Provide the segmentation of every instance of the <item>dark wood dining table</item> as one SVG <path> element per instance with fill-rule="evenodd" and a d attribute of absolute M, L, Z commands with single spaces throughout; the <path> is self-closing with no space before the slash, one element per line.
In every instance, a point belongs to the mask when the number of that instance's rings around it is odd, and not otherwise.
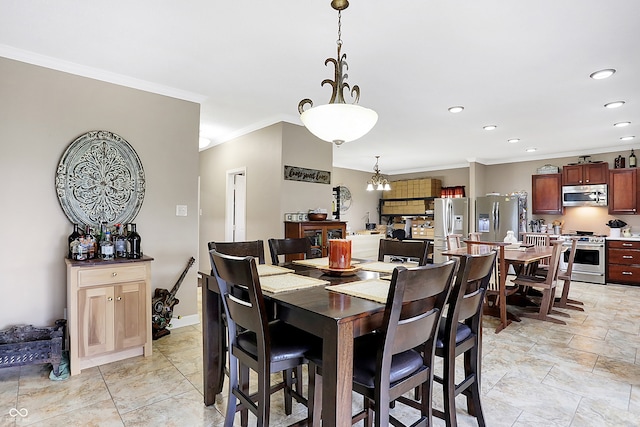
<path fill-rule="evenodd" d="M 496 334 L 508 326 L 511 322 L 508 315 L 506 300 L 506 283 L 508 267 L 513 265 L 516 272 L 522 271 L 529 266 L 538 263 L 540 260 L 552 257 L 553 247 L 549 246 L 548 247 L 536 246 L 524 248 L 512 249 L 507 249 L 509 245 L 502 242 L 488 242 L 466 241 L 467 247 L 444 251 L 442 254 L 446 256 L 463 256 L 469 254 L 481 254 L 486 253 L 492 250 L 498 250 L 497 262 L 499 263 L 498 275 L 499 295 L 499 313 L 500 323 L 496 329 Z"/>
<path fill-rule="evenodd" d="M 355 338 L 373 331 L 381 326 L 385 305 L 373 301 L 326 290 L 324 285 L 309 288 L 277 293 L 264 292 L 265 299 L 274 303 L 278 318 L 288 323 L 323 339 L 323 370 L 322 415 L 324 426 L 342 426 L 351 425 L 352 409 L 353 344 Z M 225 347 L 225 329 L 221 315 L 223 310 L 219 293 L 215 278 L 208 273 L 200 273 L 202 277 L 203 353 L 204 401 L 207 406 L 214 403 L 216 395 L 222 392 L 226 356 Z M 356 281 L 378 278 L 385 274 L 360 269 L 352 276 L 328 276 L 319 269 L 295 264 L 286 264 L 285 267 L 295 270 L 296 274 L 325 280 L 332 284 L 341 284 Z"/>

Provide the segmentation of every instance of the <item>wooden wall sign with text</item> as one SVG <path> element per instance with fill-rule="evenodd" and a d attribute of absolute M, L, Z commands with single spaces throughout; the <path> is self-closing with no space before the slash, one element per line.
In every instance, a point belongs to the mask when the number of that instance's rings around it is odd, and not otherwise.
<path fill-rule="evenodd" d="M 330 178 L 331 173 L 328 171 L 317 170 L 285 165 L 284 168 L 284 179 L 287 180 L 300 181 L 325 184 L 330 184 L 331 180 Z"/>

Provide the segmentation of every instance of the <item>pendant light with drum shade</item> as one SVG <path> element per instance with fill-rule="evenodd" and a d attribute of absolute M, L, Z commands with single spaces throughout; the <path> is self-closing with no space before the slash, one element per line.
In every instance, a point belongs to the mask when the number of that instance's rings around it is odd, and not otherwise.
<path fill-rule="evenodd" d="M 338 147 L 345 142 L 353 141 L 363 136 L 370 131 L 377 122 L 378 116 L 376 112 L 370 109 L 357 105 L 360 95 L 360 90 L 358 85 L 351 86 L 345 81 L 349 77 L 345 72 L 348 68 L 345 54 L 341 52 L 342 43 L 341 34 L 341 12 L 349 6 L 348 0 L 332 0 L 331 4 L 332 8 L 338 11 L 338 24 L 337 57 L 325 59 L 325 65 L 332 62 L 335 68 L 334 80 L 324 79 L 321 84 L 329 83 L 332 87 L 332 95 L 328 104 L 313 107 L 313 100 L 306 98 L 300 101 L 298 105 L 301 120 L 310 132 L 322 140 L 335 143 Z M 343 92 L 345 89 L 350 90 L 351 95 L 354 100 L 352 104 L 346 104 Z M 308 109 L 303 109 L 308 105 Z"/>

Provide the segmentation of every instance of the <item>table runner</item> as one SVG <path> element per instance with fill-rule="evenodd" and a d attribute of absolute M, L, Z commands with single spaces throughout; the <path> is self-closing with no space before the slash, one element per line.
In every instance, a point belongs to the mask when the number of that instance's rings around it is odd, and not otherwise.
<path fill-rule="evenodd" d="M 290 273 L 294 273 L 294 270 L 287 268 L 274 265 L 266 264 L 258 264 L 257 267 L 258 274 L 260 277 Z"/>
<path fill-rule="evenodd" d="M 392 273 L 395 267 L 401 266 L 409 268 L 418 266 L 418 263 L 414 262 L 395 263 L 375 262 L 370 262 L 366 263 L 359 264 L 359 266 L 362 270 L 366 270 L 371 271 L 383 273 Z"/>
<path fill-rule="evenodd" d="M 321 258 L 315 258 L 299 260 L 293 260 L 292 263 L 300 265 L 308 266 L 318 268 L 329 268 L 329 257 L 323 257 Z M 352 260 L 351 265 L 358 264 L 360 262 Z"/>
<path fill-rule="evenodd" d="M 332 291 L 369 300 L 384 304 L 386 303 L 389 291 L 390 281 L 381 279 L 371 279 L 360 281 L 347 283 L 338 285 L 328 286 L 325 289 Z"/>
<path fill-rule="evenodd" d="M 310 287 L 329 284 L 328 281 L 316 279 L 315 278 L 298 275 L 291 273 L 280 274 L 262 277 L 260 279 L 261 286 L 263 291 L 267 291 L 273 293 L 300 289 Z"/>

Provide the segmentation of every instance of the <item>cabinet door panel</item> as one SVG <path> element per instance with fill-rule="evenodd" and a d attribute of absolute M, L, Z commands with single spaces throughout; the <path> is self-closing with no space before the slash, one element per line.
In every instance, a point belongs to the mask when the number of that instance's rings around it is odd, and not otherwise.
<path fill-rule="evenodd" d="M 120 349 L 143 345 L 146 340 L 147 328 L 150 327 L 145 320 L 146 306 L 146 302 L 145 282 L 137 282 L 120 285 L 116 287 L 115 304 L 115 326 L 116 348 Z"/>
<path fill-rule="evenodd" d="M 609 213 L 614 214 L 637 214 L 638 194 L 637 196 L 638 186 L 637 182 L 638 178 L 637 169 L 614 169 L 609 172 Z"/>
<path fill-rule="evenodd" d="M 80 327 L 78 328 L 79 342 L 79 353 L 80 357 L 87 357 L 96 355 L 111 351 L 115 349 L 114 336 L 114 292 L 113 287 L 102 287 L 98 288 L 88 288 L 79 290 L 79 319 Z"/>
<path fill-rule="evenodd" d="M 596 163 L 584 165 L 584 178 L 585 184 L 606 184 L 608 177 L 608 164 L 603 162 L 601 163 Z"/>
<path fill-rule="evenodd" d="M 583 185 L 583 170 L 581 165 L 566 165 L 568 166 L 563 166 L 562 170 L 563 178 L 563 185 Z"/>
<path fill-rule="evenodd" d="M 541 175 L 532 175 L 532 214 L 563 214 L 561 190 L 562 174 L 541 174 Z"/>

